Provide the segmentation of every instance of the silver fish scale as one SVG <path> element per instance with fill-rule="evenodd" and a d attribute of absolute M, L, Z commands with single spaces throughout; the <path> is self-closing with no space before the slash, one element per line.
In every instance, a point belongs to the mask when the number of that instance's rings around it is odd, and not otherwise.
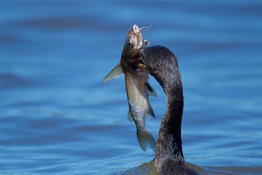
<path fill-rule="evenodd" d="M 141 124 L 141 126 L 144 126 L 145 124 L 145 119 L 146 113 L 144 109 L 138 106 L 136 106 L 136 105 L 129 101 L 129 105 L 131 106 L 131 114 L 133 115 L 131 115 L 136 122 L 137 120 L 137 124 Z"/>

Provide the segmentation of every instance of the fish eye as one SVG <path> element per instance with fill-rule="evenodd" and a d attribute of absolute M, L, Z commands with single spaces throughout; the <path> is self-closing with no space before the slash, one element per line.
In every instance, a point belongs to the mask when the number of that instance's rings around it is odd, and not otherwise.
<path fill-rule="evenodd" d="M 133 46 L 133 43 L 129 42 L 126 44 L 129 46 Z"/>

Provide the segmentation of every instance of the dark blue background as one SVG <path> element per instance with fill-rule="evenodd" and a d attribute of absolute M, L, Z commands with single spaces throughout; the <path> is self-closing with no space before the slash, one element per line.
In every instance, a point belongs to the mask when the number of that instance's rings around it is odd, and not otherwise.
<path fill-rule="evenodd" d="M 119 61 L 124 41 L 128 30 L 135 24 L 142 26 L 152 26 L 149 30 L 144 32 L 144 36 L 152 45 L 160 44 L 169 48 L 177 55 L 184 85 L 185 107 L 183 126 L 183 143 L 186 160 L 203 168 L 209 173 L 240 174 L 240 173 L 261 174 L 262 140 L 261 132 L 262 118 L 261 97 L 262 81 L 262 3 L 258 0 L 229 0 L 211 1 L 205 0 L 195 1 L 191 0 L 185 1 L 94 1 L 44 0 L 40 1 L 2 0 L 0 4 L 0 115 L 0 174 L 15 174 L 19 175 L 32 174 L 109 174 L 118 173 L 140 165 L 153 159 L 154 153 L 141 151 L 137 142 L 134 124 L 127 121 L 127 104 L 123 77 L 102 85 L 101 80 Z M 148 126 L 156 138 L 165 105 L 165 97 L 159 85 L 151 77 L 151 82 L 159 94 L 157 98 L 150 98 L 158 120 L 147 121 Z"/>

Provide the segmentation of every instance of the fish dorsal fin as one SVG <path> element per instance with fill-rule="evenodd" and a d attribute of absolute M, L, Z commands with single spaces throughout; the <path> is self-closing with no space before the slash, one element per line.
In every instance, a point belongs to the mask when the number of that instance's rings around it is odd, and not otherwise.
<path fill-rule="evenodd" d="M 151 96 L 153 96 L 157 97 L 157 94 L 150 84 L 147 82 L 145 84 L 148 90 L 148 94 Z"/>
<path fill-rule="evenodd" d="M 131 114 L 130 109 L 128 111 L 128 121 L 132 122 L 133 121 L 134 121 Z"/>
<path fill-rule="evenodd" d="M 147 114 L 148 114 L 154 118 L 156 118 L 155 114 L 152 107 L 150 103 L 148 101 L 148 109 Z"/>
<path fill-rule="evenodd" d="M 115 78 L 116 78 L 120 77 L 123 73 L 122 67 L 118 64 L 119 65 L 117 65 L 106 75 L 102 81 L 103 82 L 114 79 Z"/>

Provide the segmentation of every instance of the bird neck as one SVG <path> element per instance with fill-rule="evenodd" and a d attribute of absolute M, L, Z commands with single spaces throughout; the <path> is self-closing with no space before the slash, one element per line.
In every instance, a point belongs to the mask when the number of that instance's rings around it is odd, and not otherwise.
<path fill-rule="evenodd" d="M 181 133 L 181 126 L 183 111 L 183 104 L 184 106 L 183 97 L 183 90 L 182 83 L 179 75 L 178 81 L 174 82 L 171 84 L 167 84 L 163 83 L 162 85 L 167 97 L 167 108 L 164 117 L 162 121 L 158 139 L 156 147 L 156 158 L 157 162 L 161 163 L 162 161 L 159 159 L 171 159 L 179 163 L 185 162 L 184 161 L 182 146 Z"/>

